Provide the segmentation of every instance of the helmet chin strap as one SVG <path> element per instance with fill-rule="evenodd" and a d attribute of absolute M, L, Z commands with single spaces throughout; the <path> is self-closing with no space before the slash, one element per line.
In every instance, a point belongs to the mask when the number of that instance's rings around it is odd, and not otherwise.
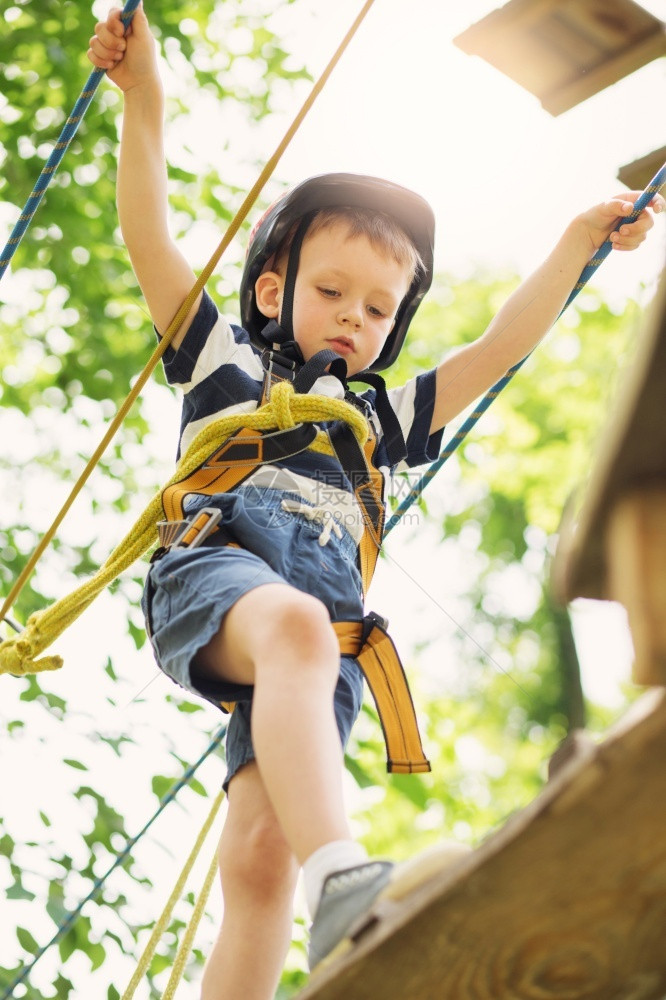
<path fill-rule="evenodd" d="M 287 340 L 294 340 L 293 319 L 293 308 L 295 288 L 303 242 L 306 234 L 316 213 L 308 212 L 300 219 L 290 247 L 284 284 L 282 304 L 279 322 Z"/>
<path fill-rule="evenodd" d="M 271 320 L 262 331 L 262 336 L 269 345 L 279 344 L 281 349 L 285 348 L 289 345 L 290 353 L 295 353 L 291 347 L 293 343 L 296 354 L 295 360 L 303 363 L 303 357 L 295 341 L 293 326 L 293 308 L 295 287 L 303 241 L 316 212 L 305 213 L 299 222 L 290 247 L 287 264 L 280 315 L 278 320 Z"/>

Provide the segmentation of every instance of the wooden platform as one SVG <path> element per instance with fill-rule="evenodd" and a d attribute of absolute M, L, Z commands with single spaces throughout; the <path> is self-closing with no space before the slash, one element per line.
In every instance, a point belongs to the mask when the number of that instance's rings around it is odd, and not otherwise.
<path fill-rule="evenodd" d="M 563 764 L 541 795 L 470 855 L 428 869 L 419 883 L 377 903 L 345 953 L 316 974 L 298 1000 L 666 1000 L 666 692 L 662 687 L 646 694 L 598 747 L 585 738 L 571 743 L 577 753 Z M 581 507 L 564 531 L 554 563 L 558 592 L 564 602 L 581 595 L 619 599 L 626 605 L 636 648 L 636 679 L 641 683 L 666 685 L 666 277 L 639 342 L 636 357 L 597 453 Z"/>
<path fill-rule="evenodd" d="M 649 692 L 599 748 L 589 744 L 579 757 L 565 765 L 543 794 L 454 869 L 431 874 L 426 884 L 401 901 L 376 904 L 375 922 L 364 931 L 349 953 L 315 976 L 298 1000 L 664 1000 L 666 993 L 666 698 L 662 692 Z"/>
<path fill-rule="evenodd" d="M 620 167 L 617 175 L 619 180 L 631 190 L 644 190 L 661 167 L 666 161 L 666 146 L 662 146 L 650 153 Z"/>
<path fill-rule="evenodd" d="M 480 56 L 538 97 L 543 107 L 553 115 L 558 115 L 628 75 L 653 59 L 666 54 L 666 24 L 633 0 L 511 0 L 456 37 L 453 41 L 467 53 Z"/>
<path fill-rule="evenodd" d="M 666 684 L 666 418 L 666 276 L 640 336 L 634 363 L 625 376 L 608 425 L 600 441 L 580 510 L 564 525 L 554 563 L 553 582 L 557 597 L 564 602 L 580 596 L 621 601 L 627 610 L 636 653 L 634 679 L 640 684 Z"/>

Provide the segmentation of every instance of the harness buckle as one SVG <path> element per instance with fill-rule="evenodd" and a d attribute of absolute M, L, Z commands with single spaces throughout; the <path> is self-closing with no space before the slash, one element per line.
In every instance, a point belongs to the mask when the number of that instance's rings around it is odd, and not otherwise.
<path fill-rule="evenodd" d="M 275 382 L 283 380 L 288 377 L 291 382 L 295 380 L 297 364 L 296 362 L 285 357 L 274 350 L 267 349 L 263 351 L 261 358 L 265 372 L 264 379 L 264 389 L 263 393 L 264 401 L 269 401 L 272 387 Z M 277 367 L 281 368 L 282 372 L 278 374 L 274 372 Z M 276 353 L 279 358 L 279 363 L 275 362 Z"/>
<path fill-rule="evenodd" d="M 375 626 L 379 626 L 384 632 L 388 631 L 389 624 L 388 619 L 373 611 L 369 611 L 362 620 L 362 644 L 365 644 L 372 630 Z"/>
<path fill-rule="evenodd" d="M 186 548 L 193 548 L 199 546 L 215 529 L 222 516 L 222 512 L 218 509 L 207 506 L 184 520 L 173 522 L 159 522 L 160 542 L 165 549 Z"/>

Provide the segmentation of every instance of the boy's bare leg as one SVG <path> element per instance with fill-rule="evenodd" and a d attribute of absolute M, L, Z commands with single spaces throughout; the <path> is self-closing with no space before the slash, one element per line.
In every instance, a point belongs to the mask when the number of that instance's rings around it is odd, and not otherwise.
<path fill-rule="evenodd" d="M 258 588 L 243 596 L 226 615 L 221 630 L 198 656 L 198 668 L 207 675 L 255 686 L 252 714 L 252 735 L 259 773 L 287 842 L 301 865 L 315 850 L 331 841 L 352 839 L 345 814 L 342 789 L 342 751 L 333 709 L 333 695 L 339 671 L 339 647 L 326 610 L 320 601 L 289 586 L 272 583 Z"/>
<path fill-rule="evenodd" d="M 219 936 L 209 956 L 203 978 L 201 1000 L 273 1000 L 292 933 L 292 902 L 298 871 L 298 865 L 282 834 L 275 814 L 266 795 L 256 764 L 250 763 L 241 769 L 230 784 L 228 812 L 220 844 L 219 860 L 224 904 L 223 922 Z"/>

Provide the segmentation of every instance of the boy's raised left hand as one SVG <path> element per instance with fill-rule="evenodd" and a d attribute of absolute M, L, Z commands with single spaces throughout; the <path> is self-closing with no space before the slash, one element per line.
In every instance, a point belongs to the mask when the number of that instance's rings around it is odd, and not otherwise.
<path fill-rule="evenodd" d="M 592 252 L 598 249 L 609 237 L 614 249 L 628 251 L 636 249 L 646 238 L 647 234 L 654 224 L 653 213 L 661 213 L 666 207 L 666 202 L 659 193 L 652 198 L 648 209 L 644 209 L 634 221 L 625 223 L 615 232 L 615 227 L 620 219 L 630 216 L 634 209 L 634 204 L 642 192 L 638 191 L 630 191 L 597 205 L 578 216 L 574 223 L 584 227 Z"/>

